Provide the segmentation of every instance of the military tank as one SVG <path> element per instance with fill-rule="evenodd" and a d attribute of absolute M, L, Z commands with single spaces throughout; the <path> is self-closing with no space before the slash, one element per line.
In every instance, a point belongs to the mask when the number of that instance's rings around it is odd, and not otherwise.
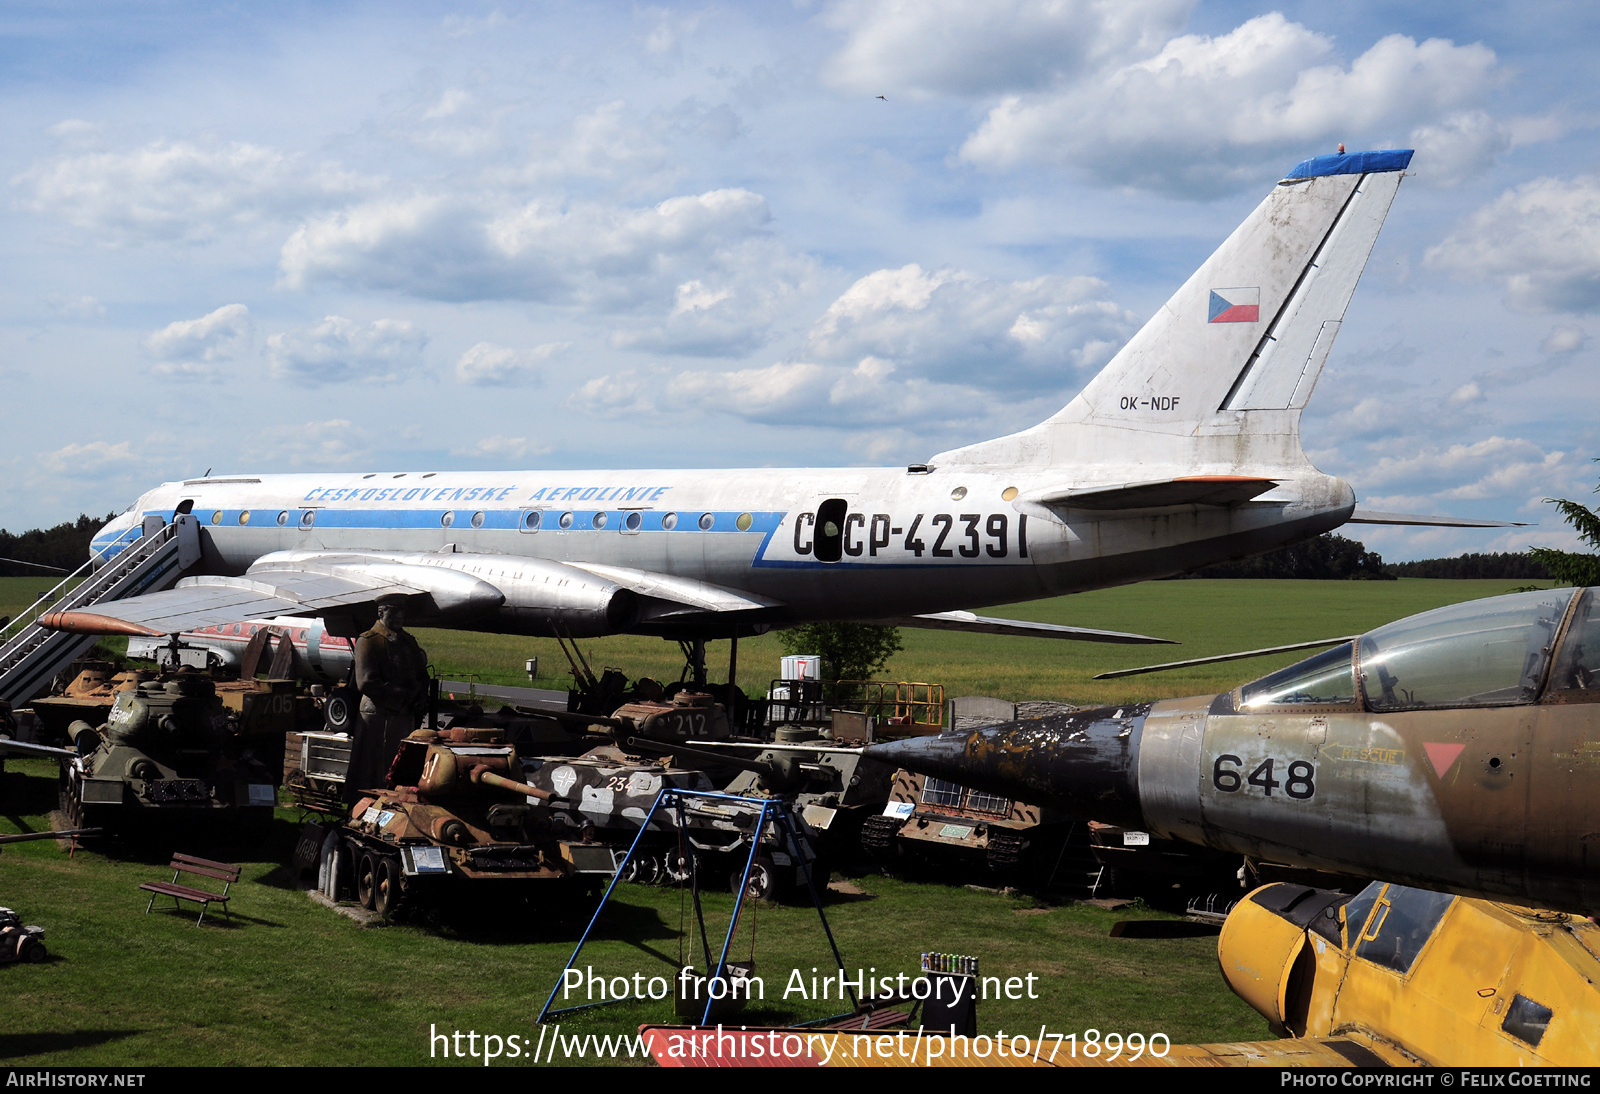
<path fill-rule="evenodd" d="M 136 688 L 138 684 L 156 679 L 158 674 L 152 671 L 140 670 L 120 671 L 109 662 L 95 659 L 79 659 L 62 676 L 70 676 L 64 687 L 55 688 L 52 694 L 35 698 L 27 705 L 33 712 L 39 724 L 40 741 L 53 744 L 68 742 L 68 729 L 74 721 L 86 721 L 93 727 L 105 722 L 119 693 Z"/>
<path fill-rule="evenodd" d="M 281 768 L 270 763 L 274 744 L 281 758 L 282 737 L 274 711 L 293 717 L 293 697 L 270 684 L 256 685 L 234 711 L 225 705 L 213 680 L 205 674 L 184 672 L 159 680 L 145 681 L 118 693 L 105 722 L 97 728 L 82 720 L 71 722 L 67 732 L 78 757 L 63 765 L 60 790 L 62 811 L 74 828 L 90 823 L 121 831 L 143 821 L 167 819 L 238 819 L 265 825 L 274 809 Z"/>
<path fill-rule="evenodd" d="M 389 768 L 386 788 L 365 788 L 350 815 L 324 850 L 333 860 L 324 888 L 336 897 L 354 896 L 367 909 L 386 915 L 398 909 L 402 902 L 437 894 L 451 879 L 500 883 L 554 881 L 589 875 L 609 876 L 615 869 L 610 849 L 578 832 L 559 831 L 550 811 L 555 792 L 527 783 L 522 762 L 500 726 L 416 730 L 402 744 Z"/>
<path fill-rule="evenodd" d="M 726 786 L 728 794 L 775 797 L 788 801 L 817 838 L 823 864 L 819 876 L 858 857 L 863 826 L 882 813 L 889 796 L 894 771 L 891 767 L 842 748 L 816 727 L 784 725 L 775 728 L 773 740 L 763 747 L 750 746 L 743 751 L 751 766 Z"/>

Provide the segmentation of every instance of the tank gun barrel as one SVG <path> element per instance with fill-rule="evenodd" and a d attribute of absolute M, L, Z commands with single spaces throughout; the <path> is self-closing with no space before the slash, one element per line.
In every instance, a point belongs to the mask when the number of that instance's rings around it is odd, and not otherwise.
<path fill-rule="evenodd" d="M 552 800 L 558 797 L 549 791 L 512 780 L 493 772 L 487 767 L 481 764 L 470 768 L 469 777 L 473 783 L 491 786 L 542 800 Z"/>

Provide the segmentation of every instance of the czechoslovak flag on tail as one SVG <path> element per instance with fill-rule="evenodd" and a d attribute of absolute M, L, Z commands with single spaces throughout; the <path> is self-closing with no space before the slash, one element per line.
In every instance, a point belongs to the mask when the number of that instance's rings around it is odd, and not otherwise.
<path fill-rule="evenodd" d="M 1210 293 L 1208 323 L 1255 323 L 1259 321 L 1260 287 L 1235 287 L 1231 288 L 1213 288 Z"/>

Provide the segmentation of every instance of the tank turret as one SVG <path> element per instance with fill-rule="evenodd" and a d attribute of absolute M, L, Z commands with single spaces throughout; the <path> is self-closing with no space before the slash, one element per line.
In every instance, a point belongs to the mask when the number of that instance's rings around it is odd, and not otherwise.
<path fill-rule="evenodd" d="M 213 681 L 205 674 L 184 672 L 159 680 L 144 681 L 118 693 L 105 722 L 97 728 L 82 720 L 71 723 L 67 733 L 78 755 L 62 772 L 62 808 L 72 823 L 97 822 L 116 827 L 137 815 L 153 817 L 196 814 L 248 816 L 265 823 L 276 803 L 277 772 L 257 756 L 251 742 L 239 734 L 240 718 L 219 699 Z"/>

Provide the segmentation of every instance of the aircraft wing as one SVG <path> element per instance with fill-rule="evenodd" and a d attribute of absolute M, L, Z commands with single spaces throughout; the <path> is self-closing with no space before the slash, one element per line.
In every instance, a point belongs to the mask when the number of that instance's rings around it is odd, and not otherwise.
<path fill-rule="evenodd" d="M 1025 500 L 1047 505 L 1094 510 L 1115 510 L 1195 504 L 1234 505 L 1248 501 L 1274 488 L 1277 480 L 1247 476 L 1185 476 L 1167 479 L 1081 488 L 1028 496 Z"/>
<path fill-rule="evenodd" d="M 872 621 L 884 625 L 960 631 L 996 635 L 1051 638 L 1066 640 L 1129 644 L 1178 644 L 1173 641 L 1132 633 L 1082 628 L 1031 621 L 979 616 L 967 611 L 953 611 Z"/>
<path fill-rule="evenodd" d="M 1348 519 L 1348 523 L 1413 526 L 1466 527 L 1529 527 L 1529 522 L 1513 522 L 1478 520 L 1445 516 L 1428 516 L 1366 510 L 1357 508 Z"/>
<path fill-rule="evenodd" d="M 642 596 L 678 603 L 702 611 L 718 613 L 757 610 L 782 607 L 781 601 L 688 578 L 625 567 L 575 561 L 565 563 L 628 589 Z"/>
<path fill-rule="evenodd" d="M 172 589 L 92 605 L 83 610 L 46 613 L 39 621 L 46 628 L 81 633 L 156 636 L 237 621 L 283 615 L 314 616 L 373 602 L 385 595 L 426 596 L 434 614 L 471 614 L 496 608 L 505 599 L 500 590 L 472 576 L 443 568 L 409 564 L 363 554 L 330 554 L 309 558 L 260 562 L 242 576 L 203 576 L 183 578 Z"/>

